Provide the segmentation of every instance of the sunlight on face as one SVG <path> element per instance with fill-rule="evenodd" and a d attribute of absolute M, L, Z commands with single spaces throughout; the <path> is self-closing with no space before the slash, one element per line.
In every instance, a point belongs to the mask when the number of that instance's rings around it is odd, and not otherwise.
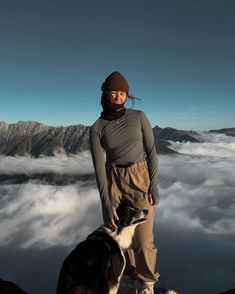
<path fill-rule="evenodd" d="M 127 97 L 127 93 L 123 91 L 115 91 L 111 90 L 113 91 L 109 91 L 109 96 L 111 104 L 112 103 L 118 104 L 122 104 L 126 102 L 125 101 Z"/>

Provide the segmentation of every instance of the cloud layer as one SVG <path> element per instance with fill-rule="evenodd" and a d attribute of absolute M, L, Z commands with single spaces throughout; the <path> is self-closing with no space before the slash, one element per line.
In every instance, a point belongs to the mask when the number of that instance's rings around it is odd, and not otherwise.
<path fill-rule="evenodd" d="M 93 173 L 93 167 L 89 151 L 87 151 L 78 155 L 69 157 L 65 155 L 60 156 L 56 157 L 42 157 L 37 159 L 28 157 L 12 157 L 0 156 L 0 174 L 17 174 L 17 173 L 21 174 L 22 172 L 30 174 L 31 173 L 36 173 L 51 172 L 59 174 L 75 174 L 84 175 L 88 174 Z"/>
<path fill-rule="evenodd" d="M 159 251 L 158 269 L 166 286 L 175 288 L 182 294 L 211 294 L 234 287 L 235 257 L 234 247 L 235 243 L 235 198 L 235 159 L 234 138 L 223 135 L 205 134 L 203 144 L 174 143 L 174 148 L 185 154 L 176 156 L 159 156 L 159 187 L 161 199 L 156 211 L 155 228 L 156 243 Z M 26 290 L 33 294 L 39 294 L 47 288 L 48 293 L 52 293 L 56 283 L 59 268 L 63 259 L 74 246 L 102 222 L 99 197 L 94 180 L 86 181 L 86 175 L 93 173 L 93 168 L 90 154 L 86 152 L 72 158 L 43 158 L 37 159 L 4 157 L 0 159 L 0 173 L 34 173 L 36 169 L 41 172 L 51 172 L 65 174 L 80 174 L 85 176 L 82 181 L 64 186 L 54 186 L 33 181 L 24 184 L 8 185 L 0 185 L 0 254 L 1 262 L 0 277 L 8 279 L 18 283 Z M 35 280 L 35 275 L 39 275 L 39 281 Z M 34 271 L 34 278 L 30 273 Z M 51 269 L 48 274 L 48 265 Z M 56 267 L 51 268 L 54 263 Z"/>
<path fill-rule="evenodd" d="M 171 145 L 171 149 L 183 154 L 194 155 L 206 156 L 215 157 L 221 157 L 234 158 L 235 156 L 235 141 L 234 137 L 223 134 L 210 133 L 202 132 L 197 138 L 202 142 L 200 143 L 190 143 L 192 142 L 183 143 L 170 141 Z"/>

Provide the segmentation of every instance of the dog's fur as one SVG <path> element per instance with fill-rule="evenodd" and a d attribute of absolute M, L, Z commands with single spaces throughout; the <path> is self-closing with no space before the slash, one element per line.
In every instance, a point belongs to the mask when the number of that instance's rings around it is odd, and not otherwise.
<path fill-rule="evenodd" d="M 136 226 L 144 222 L 147 218 L 148 211 L 136 209 L 123 204 L 121 204 L 117 210 L 119 220 L 117 224 L 118 228 L 115 232 L 104 226 L 97 229 L 75 248 L 64 261 L 59 277 L 57 288 L 57 294 L 113 294 L 117 293 L 121 277 L 125 267 L 125 259 L 123 251 L 130 247 Z"/>

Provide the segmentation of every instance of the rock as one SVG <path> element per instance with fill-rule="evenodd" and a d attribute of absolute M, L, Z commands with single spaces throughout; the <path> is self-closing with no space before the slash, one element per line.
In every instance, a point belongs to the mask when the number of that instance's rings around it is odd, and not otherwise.
<path fill-rule="evenodd" d="M 19 286 L 9 281 L 7 281 L 0 279 L 0 293 L 3 294 L 27 294 L 27 293 L 20 289 Z"/>

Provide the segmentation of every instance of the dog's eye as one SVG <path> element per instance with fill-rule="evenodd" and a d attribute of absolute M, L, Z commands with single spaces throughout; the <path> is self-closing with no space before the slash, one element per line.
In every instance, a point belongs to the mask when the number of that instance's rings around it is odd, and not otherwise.
<path fill-rule="evenodd" d="M 135 210 L 131 207 L 127 207 L 126 210 L 128 212 L 133 212 Z"/>

